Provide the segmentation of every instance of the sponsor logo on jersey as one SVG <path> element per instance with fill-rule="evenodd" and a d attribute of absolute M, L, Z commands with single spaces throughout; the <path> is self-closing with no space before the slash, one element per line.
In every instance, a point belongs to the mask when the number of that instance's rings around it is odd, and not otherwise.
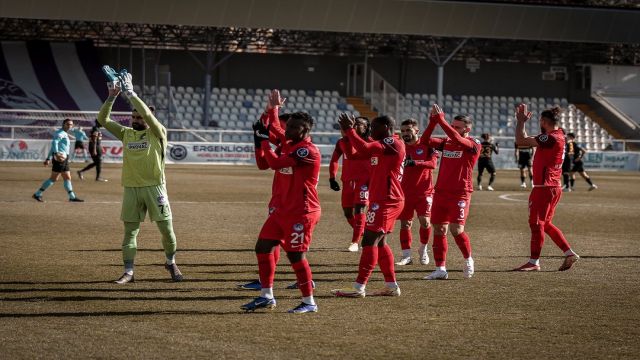
<path fill-rule="evenodd" d="M 416 149 L 416 154 L 418 155 L 422 155 L 424 152 L 424 150 L 420 148 Z"/>
<path fill-rule="evenodd" d="M 371 165 L 378 165 L 378 157 L 371 157 Z"/>
<path fill-rule="evenodd" d="M 366 185 L 362 185 L 360 189 L 362 191 L 366 191 L 368 190 L 368 186 Z"/>
<path fill-rule="evenodd" d="M 304 230 L 304 225 L 300 223 L 297 223 L 293 225 L 293 230 L 297 232 L 300 232 Z"/>
<path fill-rule="evenodd" d="M 379 209 L 380 206 L 378 205 L 380 204 L 374 203 L 371 206 L 371 210 L 375 211 Z"/>
<path fill-rule="evenodd" d="M 388 138 L 384 138 L 383 141 L 385 144 L 390 145 L 394 143 L 394 138 L 392 137 L 386 137 Z"/>
<path fill-rule="evenodd" d="M 443 158 L 461 158 L 463 153 L 460 149 L 459 151 L 443 150 Z"/>
<path fill-rule="evenodd" d="M 463 200 L 462 200 L 458 202 L 458 206 L 461 208 L 464 208 L 466 206 L 466 202 Z"/>
<path fill-rule="evenodd" d="M 547 134 L 543 134 L 538 137 L 538 138 L 540 142 L 546 142 L 548 140 L 548 136 Z"/>
<path fill-rule="evenodd" d="M 184 160 L 187 157 L 188 151 L 186 147 L 181 145 L 173 145 L 170 150 L 169 154 L 172 159 L 178 161 Z"/>
<path fill-rule="evenodd" d="M 157 197 L 157 201 L 158 205 L 163 205 L 167 203 L 167 199 L 164 195 L 160 195 Z"/>
<path fill-rule="evenodd" d="M 293 174 L 293 170 L 292 167 L 285 167 L 287 168 L 282 168 L 279 170 L 278 171 L 282 174 L 289 175 Z"/>
<path fill-rule="evenodd" d="M 477 144 L 481 144 L 481 142 L 476 138 L 473 139 Z"/>
<path fill-rule="evenodd" d="M 433 198 L 430 196 L 429 195 L 426 199 L 426 202 L 430 204 L 433 202 Z"/>
<path fill-rule="evenodd" d="M 147 150 L 149 147 L 149 143 L 146 141 L 142 141 L 144 142 L 131 142 L 127 144 L 127 149 L 130 150 L 134 151 L 143 150 Z"/>
<path fill-rule="evenodd" d="M 301 157 L 302 158 L 307 157 L 309 154 L 309 150 L 306 148 L 299 148 L 296 152 L 297 156 Z"/>

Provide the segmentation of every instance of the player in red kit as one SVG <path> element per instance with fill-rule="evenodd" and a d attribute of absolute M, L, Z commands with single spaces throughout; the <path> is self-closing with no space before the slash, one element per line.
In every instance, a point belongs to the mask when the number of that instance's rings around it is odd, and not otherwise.
<path fill-rule="evenodd" d="M 313 229 L 319 220 L 321 211 L 316 188 L 318 184 L 321 155 L 317 147 L 312 143 L 309 135 L 313 124 L 313 119 L 308 114 L 299 112 L 290 114 L 285 132 L 286 143 L 280 156 L 271 149 L 269 143 L 269 130 L 261 123 L 256 124 L 255 136 L 263 139 L 260 146 L 264 152 L 264 156 L 270 168 L 279 171 L 283 171 L 291 174 L 290 181 L 286 188 L 280 189 L 281 201 L 265 222 L 259 234 L 255 249 L 257 255 L 261 286 L 261 295 L 240 308 L 250 312 L 262 308 L 273 308 L 277 304 L 273 295 L 273 284 L 276 263 L 273 252 L 279 245 L 285 250 L 296 275 L 298 286 L 302 294 L 302 303 L 288 312 L 295 313 L 318 312 L 313 296 L 312 275 L 305 255 L 312 240 Z"/>
<path fill-rule="evenodd" d="M 561 111 L 558 107 L 546 110 L 541 113 L 540 120 L 541 134 L 534 136 L 528 136 L 525 127 L 525 122 L 532 116 L 524 103 L 517 107 L 516 115 L 517 123 L 515 141 L 518 146 L 527 146 L 536 147 L 533 163 L 533 188 L 529 198 L 529 224 L 531 231 L 531 256 L 528 262 L 513 270 L 518 271 L 540 271 L 539 259 L 544 241 L 545 233 L 550 236 L 553 241 L 564 253 L 565 258 L 558 271 L 564 271 L 570 269 L 579 257 L 572 249 L 561 231 L 552 222 L 556 207 L 560 200 L 562 193 L 561 186 L 562 166 L 564 158 L 565 140 L 563 130 L 559 128 Z"/>
<path fill-rule="evenodd" d="M 285 99 L 281 97 L 278 90 L 273 90 L 269 96 L 265 110 L 258 121 L 252 125 L 254 132 L 259 128 L 259 122 L 271 129 L 269 138 L 270 142 L 276 146 L 274 152 L 279 155 L 286 151 L 284 147 L 288 144 L 285 138 L 283 129 L 290 114 L 279 114 L 279 108 L 284 105 Z M 292 175 L 286 171 L 281 170 L 275 170 L 272 185 L 272 195 L 268 205 L 268 216 L 272 214 L 281 202 L 281 195 L 282 189 L 288 189 Z M 254 137 L 254 147 L 256 163 L 257 167 L 261 170 L 266 170 L 270 168 L 265 157 L 264 151 L 261 147 L 262 138 Z M 261 290 L 261 284 L 259 279 L 243 284 L 239 284 L 237 288 L 248 290 Z M 280 257 L 280 249 L 278 245 L 273 252 L 276 265 Z M 288 288 L 297 288 L 297 282 L 287 287 Z"/>
<path fill-rule="evenodd" d="M 405 147 L 402 141 L 394 135 L 395 122 L 392 117 L 382 116 L 374 118 L 371 123 L 371 136 L 374 141 L 367 142 L 354 131 L 355 117 L 342 113 L 339 118 L 340 125 L 357 153 L 369 156 L 372 170 L 369 184 L 370 204 L 366 216 L 366 224 L 362 244 L 362 251 L 360 259 L 358 275 L 353 288 L 332 290 L 332 294 L 339 297 L 362 297 L 366 295 L 365 289 L 368 279 L 378 263 L 385 280 L 385 287 L 379 291 L 371 292 L 371 296 L 400 296 L 400 289 L 396 281 L 393 254 L 391 249 L 385 240 L 387 234 L 392 232 L 396 220 L 404 207 L 404 194 L 401 187 L 402 173 L 402 165 L 405 155 Z"/>
<path fill-rule="evenodd" d="M 414 213 L 416 213 L 420 224 L 419 232 L 421 244 L 419 248 L 420 263 L 424 265 L 429 263 L 427 247 L 431 232 L 430 220 L 434 189 L 432 181 L 432 170 L 436 167 L 438 152 L 418 137 L 419 130 L 417 119 L 407 119 L 401 123 L 401 135 L 406 147 L 406 155 L 404 163 L 404 172 L 401 184 L 405 197 L 404 208 L 398 219 L 401 221 L 400 240 L 402 251 L 402 258 L 396 265 L 408 265 L 412 263 L 411 252 L 412 235 L 411 230 Z"/>
<path fill-rule="evenodd" d="M 353 233 L 350 246 L 347 248 L 351 252 L 357 252 L 359 242 L 364 232 L 365 222 L 365 209 L 368 203 L 369 191 L 369 178 L 371 170 L 370 157 L 360 155 L 354 152 L 352 146 L 350 145 L 348 137 L 345 136 L 338 140 L 331 158 L 329 169 L 330 179 L 330 186 L 333 191 L 341 191 L 340 185 L 336 180 L 340 157 L 343 158 L 341 178 L 342 182 L 342 194 L 341 201 L 344 214 L 348 222 L 353 227 Z M 357 117 L 355 120 L 355 132 L 362 138 L 368 141 L 369 133 L 369 120 L 365 117 Z"/>
<path fill-rule="evenodd" d="M 428 280 L 447 279 L 446 258 L 448 247 L 446 233 L 450 230 L 465 260 L 463 270 L 463 278 L 471 278 L 474 273 L 474 262 L 471 256 L 471 247 L 469 238 L 465 231 L 465 223 L 468 215 L 473 187 L 472 171 L 479 157 L 482 146 L 479 140 L 467 136 L 471 132 L 472 121 L 468 116 L 462 115 L 456 116 L 450 125 L 445 119 L 444 114 L 438 105 L 434 104 L 431 110 L 429 126 L 423 135 L 422 140 L 441 152 L 442 156 L 438 177 L 435 188 L 432 211 L 432 221 L 434 228 L 433 252 L 436 270 L 424 278 Z M 436 125 L 440 125 L 449 138 L 429 138 Z"/>

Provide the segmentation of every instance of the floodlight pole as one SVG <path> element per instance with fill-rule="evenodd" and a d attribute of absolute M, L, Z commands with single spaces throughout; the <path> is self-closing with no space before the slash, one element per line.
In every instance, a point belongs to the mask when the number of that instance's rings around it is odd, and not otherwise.
<path fill-rule="evenodd" d="M 437 102 L 442 106 L 444 97 L 443 93 L 444 75 L 444 67 L 449 60 L 463 47 L 466 42 L 467 42 L 468 38 L 464 38 L 450 54 L 442 61 L 440 57 L 437 48 L 434 44 L 435 57 L 428 53 L 427 55 L 437 66 L 438 70 L 437 87 Z"/>

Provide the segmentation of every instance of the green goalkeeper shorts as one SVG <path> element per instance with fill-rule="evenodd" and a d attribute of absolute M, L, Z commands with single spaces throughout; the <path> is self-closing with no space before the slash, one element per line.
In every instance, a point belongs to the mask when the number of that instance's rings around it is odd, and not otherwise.
<path fill-rule="evenodd" d="M 160 185 L 144 187 L 124 187 L 121 215 L 121 220 L 125 222 L 144 222 L 148 210 L 151 221 L 163 221 L 172 219 L 172 215 L 166 189 L 164 184 Z"/>

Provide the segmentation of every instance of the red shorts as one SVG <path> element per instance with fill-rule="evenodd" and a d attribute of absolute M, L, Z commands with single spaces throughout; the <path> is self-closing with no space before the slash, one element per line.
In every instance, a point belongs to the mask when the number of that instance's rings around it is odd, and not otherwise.
<path fill-rule="evenodd" d="M 418 196 L 406 196 L 403 210 L 398 219 L 406 221 L 412 220 L 414 215 L 414 210 L 418 217 L 430 217 L 433 200 L 433 194 L 422 194 Z"/>
<path fill-rule="evenodd" d="M 398 201 L 372 202 L 366 214 L 366 220 L 365 229 L 377 233 L 390 233 L 393 231 L 395 222 L 402 211 L 404 204 L 403 200 Z"/>
<path fill-rule="evenodd" d="M 321 212 L 319 211 L 300 215 L 282 214 L 277 210 L 268 217 L 263 226 L 258 237 L 259 239 L 280 241 L 282 248 L 287 252 L 307 252 L 312 239 L 313 230 L 320 218 Z"/>
<path fill-rule="evenodd" d="M 370 181 L 366 180 L 354 179 L 354 180 L 343 181 L 343 187 L 341 201 L 342 199 L 342 208 L 348 208 L 353 207 L 356 205 L 362 205 L 366 206 L 368 202 L 369 193 L 368 182 Z"/>
<path fill-rule="evenodd" d="M 561 198 L 562 192 L 560 187 L 534 187 L 530 193 L 529 202 L 529 224 L 536 224 L 551 222 L 555 213 L 555 209 Z"/>
<path fill-rule="evenodd" d="M 438 192 L 436 191 L 433 198 L 433 204 L 431 222 L 434 224 L 444 224 L 455 223 L 461 225 L 465 224 L 469 211 L 471 194 L 453 194 Z"/>

